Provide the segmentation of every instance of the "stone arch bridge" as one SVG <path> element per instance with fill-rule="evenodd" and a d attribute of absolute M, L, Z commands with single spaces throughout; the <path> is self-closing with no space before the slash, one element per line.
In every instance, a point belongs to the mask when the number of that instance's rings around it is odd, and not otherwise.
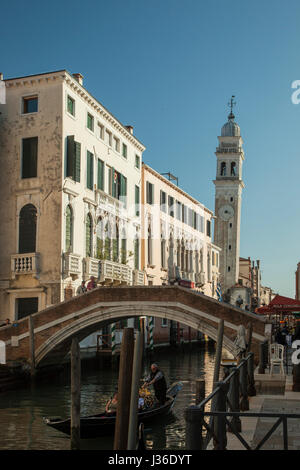
<path fill-rule="evenodd" d="M 231 353 L 233 349 L 233 342 L 237 333 L 238 326 L 242 324 L 246 329 L 251 321 L 253 327 L 252 342 L 252 349 L 257 360 L 260 342 L 264 341 L 265 335 L 266 320 L 258 315 L 240 309 L 228 304 L 217 301 L 209 297 L 186 288 L 175 286 L 134 286 L 130 287 L 101 287 L 50 307 L 30 316 L 20 320 L 13 325 L 0 328 L 0 341 L 5 342 L 6 360 L 8 364 L 12 361 L 24 361 L 30 363 L 32 358 L 32 337 L 34 337 L 34 361 L 36 368 L 51 362 L 58 362 L 69 352 L 73 336 L 77 336 L 80 341 L 93 332 L 112 322 L 141 315 L 158 317 L 176 321 L 198 330 L 216 340 L 219 320 L 224 318 L 224 332 L 223 347 Z M 30 334 L 34 330 L 34 335 Z"/>

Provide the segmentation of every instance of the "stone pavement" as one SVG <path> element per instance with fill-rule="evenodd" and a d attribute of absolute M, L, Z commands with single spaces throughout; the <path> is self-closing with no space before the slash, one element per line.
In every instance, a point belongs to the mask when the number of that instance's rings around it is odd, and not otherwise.
<path fill-rule="evenodd" d="M 300 414 L 300 392 L 292 392 L 292 376 L 288 374 L 285 378 L 285 385 L 283 393 L 281 391 L 282 389 L 280 385 L 279 389 L 282 394 L 264 394 L 249 398 L 249 412 L 272 412 Z M 241 434 L 252 449 L 258 444 L 278 418 L 259 418 L 241 417 L 242 426 L 242 430 Z M 300 419 L 296 419 L 292 418 L 287 420 L 288 436 L 288 450 L 300 450 Z M 283 450 L 283 427 L 281 423 L 274 432 L 261 448 L 263 450 Z M 227 450 L 246 450 L 237 437 L 227 432 Z M 271 378 L 266 374 L 265 378 L 267 382 L 273 380 L 279 379 L 278 375 Z"/>

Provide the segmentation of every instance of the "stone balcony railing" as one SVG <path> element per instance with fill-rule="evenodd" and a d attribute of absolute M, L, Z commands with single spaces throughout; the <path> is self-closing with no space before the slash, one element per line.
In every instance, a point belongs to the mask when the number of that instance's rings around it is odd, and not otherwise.
<path fill-rule="evenodd" d="M 88 279 L 92 276 L 96 278 L 97 279 L 99 279 L 100 271 L 100 267 L 99 265 L 100 261 L 101 260 L 90 257 L 86 257 L 84 260 L 84 277 Z"/>
<path fill-rule="evenodd" d="M 81 272 L 81 256 L 73 253 L 63 253 L 63 275 L 66 277 L 78 278 L 78 277 Z"/>
<path fill-rule="evenodd" d="M 11 268 L 12 276 L 27 274 L 34 275 L 38 274 L 40 268 L 39 263 L 39 253 L 26 253 L 24 254 L 16 254 L 11 256 Z"/>
<path fill-rule="evenodd" d="M 121 284 L 132 285 L 132 269 L 128 266 L 124 264 L 111 261 L 107 260 L 100 260 L 99 263 L 99 281 L 105 283 Z"/>
<path fill-rule="evenodd" d="M 195 273 L 195 282 L 196 284 L 201 286 L 205 284 L 205 273 L 203 272 L 199 272 L 201 273 Z"/>
<path fill-rule="evenodd" d="M 145 285 L 145 275 L 144 271 L 141 271 L 136 269 L 132 271 L 133 279 L 133 285 Z"/>

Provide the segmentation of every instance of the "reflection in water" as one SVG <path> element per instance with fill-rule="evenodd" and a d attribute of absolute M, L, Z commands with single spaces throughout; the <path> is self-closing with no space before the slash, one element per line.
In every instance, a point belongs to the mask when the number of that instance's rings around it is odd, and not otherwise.
<path fill-rule="evenodd" d="M 61 450 L 70 449 L 70 438 L 66 435 L 45 425 L 42 418 L 46 416 L 69 416 L 71 402 L 69 370 L 66 370 L 53 380 L 38 384 L 34 387 L 7 392 L 0 394 L 0 449 L 11 449 L 50 450 L 57 449 Z M 154 450 L 173 449 L 185 449 L 185 428 L 184 411 L 186 407 L 194 402 L 195 394 L 195 378 L 204 378 L 206 382 L 206 395 L 210 394 L 212 386 L 215 352 L 213 344 L 207 343 L 203 345 L 195 345 L 191 349 L 187 346 L 185 350 L 167 351 L 156 352 L 153 360 L 159 362 L 160 368 L 164 371 L 168 384 L 181 380 L 183 384 L 183 388 L 178 396 L 174 407 L 171 413 L 153 423 L 145 425 L 145 435 L 147 447 Z M 81 414 L 86 415 L 98 413 L 104 410 L 106 402 L 113 392 L 117 384 L 118 376 L 118 370 L 112 370 L 110 365 L 100 367 L 99 361 L 82 361 Z M 113 448 L 113 437 L 102 437 L 97 439 L 81 440 L 81 449 L 104 449 L 108 450 Z M 149 372 L 150 361 L 146 361 L 143 370 L 143 377 Z"/>

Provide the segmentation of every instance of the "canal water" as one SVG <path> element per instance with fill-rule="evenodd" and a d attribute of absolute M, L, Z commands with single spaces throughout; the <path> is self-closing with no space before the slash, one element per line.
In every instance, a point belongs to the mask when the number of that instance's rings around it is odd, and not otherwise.
<path fill-rule="evenodd" d="M 70 450 L 70 437 L 45 425 L 42 417 L 49 416 L 69 417 L 71 401 L 69 370 L 67 368 L 48 380 L 44 380 L 32 386 L 0 394 L 0 449 L 29 450 Z M 145 426 L 145 433 L 147 448 L 155 450 L 173 449 L 185 450 L 185 428 L 184 409 L 195 401 L 195 378 L 204 378 L 206 382 L 206 396 L 211 392 L 213 376 L 215 353 L 214 343 L 206 343 L 188 346 L 183 349 L 161 350 L 155 353 L 155 359 L 165 374 L 168 384 L 179 380 L 183 382 L 183 387 L 176 400 L 175 406 L 170 414 L 160 419 L 154 424 Z M 118 371 L 112 369 L 111 364 L 103 365 L 97 360 L 84 360 L 82 364 L 81 415 L 95 414 L 103 411 L 106 403 L 117 385 Z M 102 437 L 94 439 L 81 439 L 81 450 L 113 450 L 113 437 Z M 147 375 L 150 363 L 146 358 L 143 368 L 143 377 Z"/>

